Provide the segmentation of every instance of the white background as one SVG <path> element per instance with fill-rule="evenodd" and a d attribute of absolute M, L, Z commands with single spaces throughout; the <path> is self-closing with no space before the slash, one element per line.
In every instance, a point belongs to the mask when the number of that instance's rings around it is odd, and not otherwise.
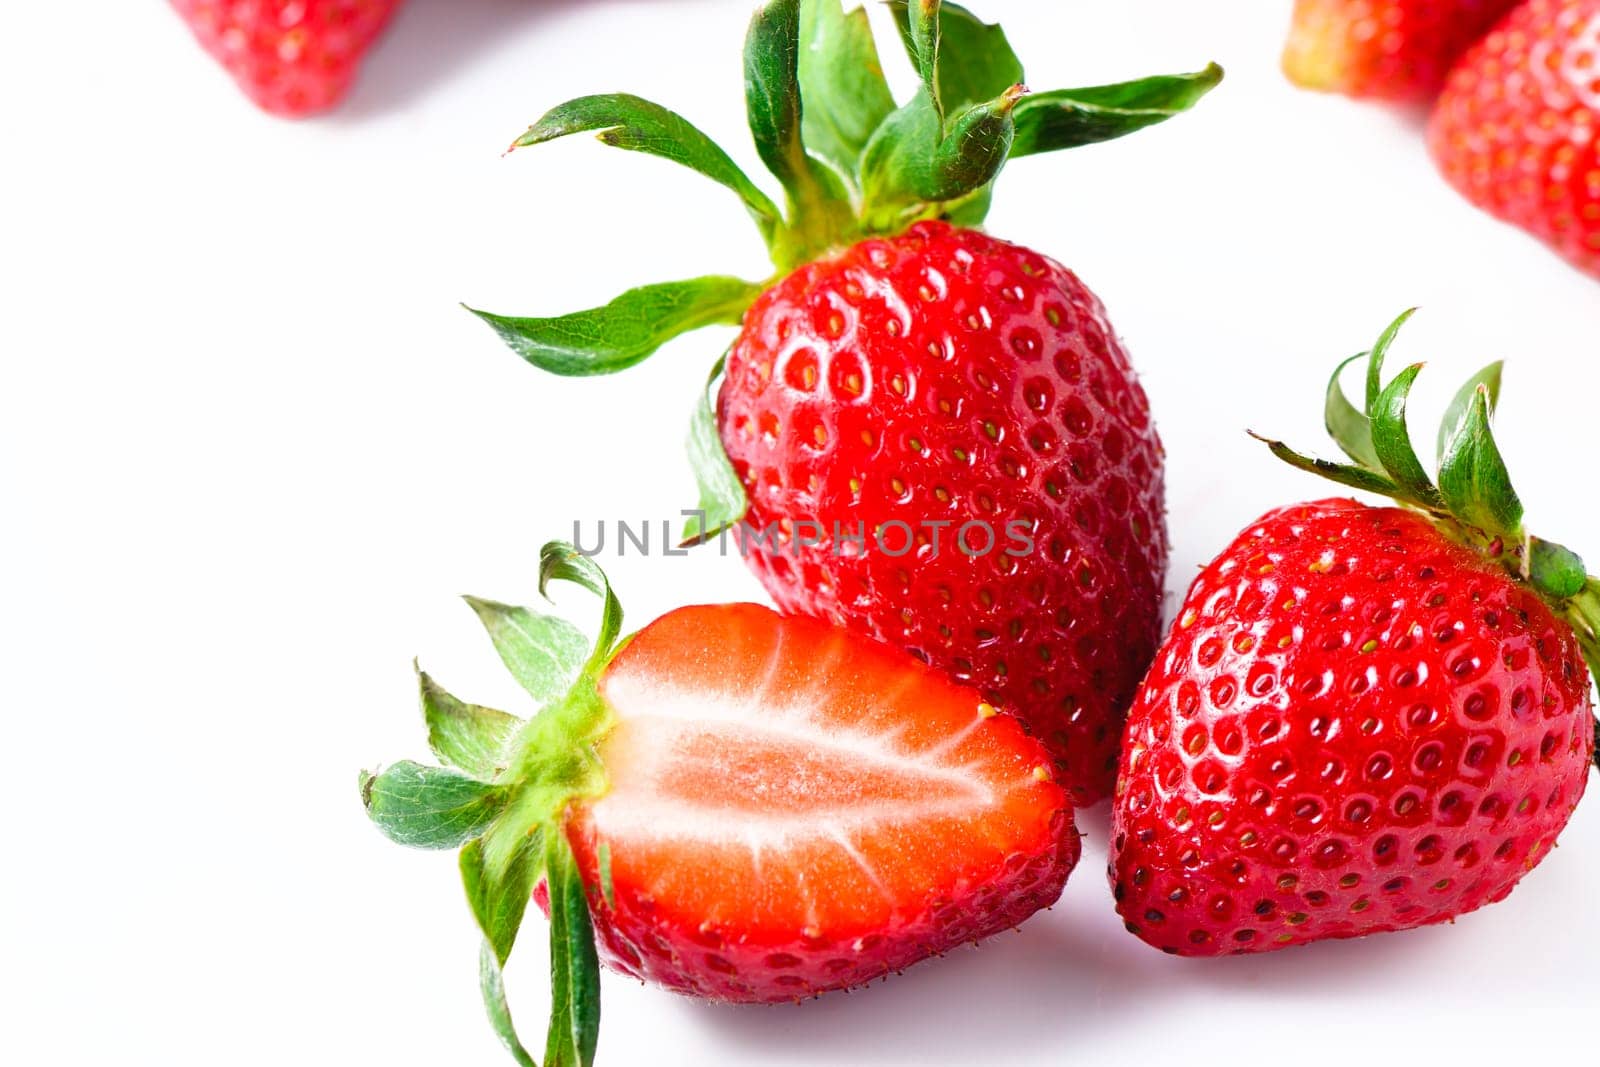
<path fill-rule="evenodd" d="M 356 797 L 356 768 L 425 752 L 409 663 L 414 654 L 464 697 L 526 711 L 456 593 L 532 600 L 536 546 L 584 519 L 673 515 L 693 497 L 678 445 L 699 383 L 726 336 L 692 335 L 615 380 L 562 383 L 525 368 L 455 302 L 532 315 L 593 305 L 634 284 L 724 270 L 762 276 L 763 251 L 734 198 L 686 171 L 577 140 L 501 159 L 502 147 L 550 104 L 584 92 L 628 89 L 666 102 L 710 130 L 755 171 L 743 125 L 738 52 L 749 0 L 537 3 L 533 0 L 413 0 L 375 53 L 348 106 L 331 118 L 295 125 L 253 112 L 161 3 L 10 4 L 4 100 L 3 525 L 5 828 L 1 1055 L 11 1063 L 502 1063 L 475 992 L 476 940 L 450 856 L 395 849 L 367 825 Z M 1118 143 L 1018 163 L 1005 177 L 990 229 L 1068 262 L 1104 297 L 1143 374 L 1168 448 L 1174 591 L 1241 526 L 1269 505 L 1321 492 L 1243 436 L 1247 425 L 1320 447 L 1320 389 L 1333 360 L 1361 348 L 1405 305 L 1423 305 L 1398 354 L 1432 361 L 1412 410 L 1433 412 L 1458 379 L 1493 357 L 1510 359 L 1501 436 L 1536 530 L 1600 557 L 1592 474 L 1600 285 L 1467 207 L 1433 175 L 1414 119 L 1288 89 L 1275 69 L 1288 2 L 973 1 L 1009 26 L 1039 89 L 1224 63 L 1228 81 L 1192 115 Z M 712 1007 L 608 977 L 600 1059 L 605 1064 L 1327 1063 L 1529 1060 L 1584 1052 L 1600 981 L 1600 800 L 1587 802 L 1552 857 L 1505 903 L 1444 928 L 1206 963 L 1164 958 L 1120 930 L 1103 877 L 1105 811 L 1084 815 L 1089 849 L 1060 906 L 1011 934 L 864 991 L 779 1009 Z M 681 602 L 761 596 L 738 562 L 703 552 L 690 558 L 610 561 L 635 624 Z M 543 1031 L 542 923 L 532 918 L 509 984 L 529 1038 Z"/>

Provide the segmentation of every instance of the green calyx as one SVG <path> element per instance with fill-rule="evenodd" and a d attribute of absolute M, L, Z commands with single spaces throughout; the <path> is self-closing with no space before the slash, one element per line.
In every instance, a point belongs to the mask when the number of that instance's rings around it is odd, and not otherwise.
<path fill-rule="evenodd" d="M 1011 159 L 1111 140 L 1187 110 L 1222 80 L 1221 68 L 1078 89 L 1028 92 L 1022 65 L 999 26 L 986 24 L 961 6 L 930 0 L 890 0 L 904 47 L 919 77 L 912 99 L 898 106 L 888 87 L 865 9 L 846 10 L 842 0 L 766 0 L 753 17 L 744 48 L 744 85 L 749 128 L 761 161 L 783 190 L 780 197 L 769 196 L 717 144 L 678 113 L 633 95 L 611 94 L 580 97 L 553 108 L 515 140 L 514 150 L 589 131 L 605 145 L 665 158 L 719 183 L 740 198 L 780 273 L 869 236 L 897 233 L 919 220 L 942 219 L 967 227 L 982 224 L 1001 168 Z M 681 333 L 711 325 L 734 325 L 770 280 L 756 282 L 713 276 L 639 287 L 604 306 L 557 317 L 512 317 L 475 310 L 528 363 L 564 377 L 614 373 L 641 361 Z M 703 498 L 716 504 L 685 535 L 701 539 L 740 520 L 747 508 L 742 489 L 730 493 L 721 449 L 705 463 L 692 443 Z M 702 436 L 698 420 L 690 442 Z"/>
<path fill-rule="evenodd" d="M 541 551 L 540 592 L 556 579 L 578 583 L 601 597 L 603 605 L 599 634 L 592 643 L 565 620 L 492 601 L 466 598 L 486 629 L 499 656 L 539 709 L 530 720 L 458 700 L 421 669 L 417 671 L 423 716 L 438 768 L 405 761 L 360 776 L 360 794 L 370 819 L 393 842 L 421 849 L 459 848 L 459 866 L 468 902 L 483 935 L 479 982 L 491 1024 L 513 1058 L 526 1067 L 536 1062 L 518 1038 L 504 994 L 503 974 L 532 891 L 542 878 L 550 892 L 552 1008 L 544 1060 L 548 1067 L 588 1067 L 593 1061 L 599 1022 L 599 967 L 584 885 L 562 824 L 570 804 L 602 795 L 609 786 L 595 749 L 613 722 L 597 692 L 595 679 L 618 647 L 622 610 L 601 569 L 566 543 L 550 543 Z"/>
<path fill-rule="evenodd" d="M 1223 72 L 1213 64 L 1198 73 L 1147 78 L 1114 85 L 1032 94 L 1023 85 L 1023 68 L 999 27 L 983 23 L 962 7 L 933 0 L 893 0 L 891 6 L 920 85 L 912 100 L 898 107 L 888 88 L 865 9 L 845 11 L 842 0 L 768 0 L 754 14 L 744 49 L 744 83 L 749 130 L 762 163 L 783 189 L 782 207 L 758 187 L 716 143 L 678 114 L 634 95 L 610 94 L 577 98 L 552 109 L 512 143 L 515 150 L 581 132 L 595 132 L 603 144 L 666 158 L 716 181 L 740 197 L 781 272 L 868 235 L 894 232 L 919 219 L 950 218 L 972 226 L 982 221 L 991 184 L 1009 158 L 1113 139 L 1186 110 L 1220 81 Z"/>
<path fill-rule="evenodd" d="M 1533 588 L 1572 626 L 1593 678 L 1600 679 L 1600 580 L 1588 575 L 1582 560 L 1567 548 L 1525 532 L 1522 506 L 1490 427 L 1501 385 L 1502 363 L 1494 362 L 1473 376 L 1454 394 L 1436 436 L 1437 473 L 1431 477 L 1415 453 L 1407 423 L 1407 405 L 1411 388 L 1423 365 L 1414 363 L 1385 383 L 1383 369 L 1387 353 L 1414 309 L 1404 312 L 1384 330 L 1371 350 L 1340 363 L 1328 385 L 1325 403 L 1325 427 L 1349 461 L 1345 463 L 1309 458 L 1279 441 L 1260 438 L 1280 460 L 1345 486 L 1383 495 L 1428 516 L 1446 535 L 1504 567 L 1513 578 Z M 1364 401 L 1359 408 L 1348 399 L 1341 384 L 1341 371 L 1362 359 L 1366 365 Z"/>

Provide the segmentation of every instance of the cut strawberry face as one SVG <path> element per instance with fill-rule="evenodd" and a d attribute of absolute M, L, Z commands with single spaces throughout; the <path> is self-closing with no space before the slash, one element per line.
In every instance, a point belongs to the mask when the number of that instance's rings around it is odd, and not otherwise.
<path fill-rule="evenodd" d="M 1055 900 L 1078 852 L 1063 791 L 1048 779 L 1042 752 L 973 694 L 895 652 L 810 620 L 778 618 L 761 606 L 682 608 L 644 629 L 601 676 L 600 694 L 617 719 L 598 751 L 612 783 L 609 793 L 576 812 L 570 827 L 581 870 L 596 871 L 602 846 L 609 852 L 614 906 L 598 908 L 596 920 L 618 969 L 697 995 L 739 1000 L 783 1000 L 861 982 L 924 957 L 931 945 L 950 946 L 997 932 Z"/>
<path fill-rule="evenodd" d="M 813 620 L 783 617 L 756 605 L 691 607 L 672 612 L 618 646 L 621 611 L 597 567 L 564 544 L 545 549 L 541 577 L 578 580 L 606 598 L 605 620 L 593 651 L 562 621 L 488 601 L 472 601 L 507 665 L 543 707 L 531 721 L 459 702 L 423 674 L 423 705 L 435 753 L 454 771 L 402 762 L 361 781 L 371 818 L 394 840 L 417 847 L 461 847 L 462 876 L 485 938 L 483 992 L 496 1028 L 515 1057 L 530 1060 L 512 1028 L 499 978 L 530 893 L 552 916 L 553 1062 L 587 1063 L 596 1039 L 599 947 L 613 968 L 691 995 L 746 1002 L 787 1000 L 863 983 L 960 944 L 1009 928 L 1057 899 L 1080 850 L 1067 792 L 1052 780 L 1046 750 L 980 697 L 911 657 Z"/>

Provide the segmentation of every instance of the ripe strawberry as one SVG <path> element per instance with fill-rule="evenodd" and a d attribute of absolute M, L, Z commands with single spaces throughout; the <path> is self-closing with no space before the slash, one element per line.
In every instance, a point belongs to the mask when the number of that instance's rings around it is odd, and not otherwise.
<path fill-rule="evenodd" d="M 1438 92 L 1454 59 L 1475 42 L 1520 0 L 1296 0 L 1290 31 L 1281 62 L 1289 80 L 1304 88 L 1403 102 L 1426 102 Z"/>
<path fill-rule="evenodd" d="M 1078 852 L 1065 793 L 1044 771 L 1044 753 L 1011 719 L 993 716 L 976 696 L 896 651 L 811 619 L 781 618 L 762 606 L 682 608 L 650 625 L 612 661 L 600 680 L 600 694 L 618 720 L 597 751 L 613 782 L 609 794 L 572 812 L 567 826 L 588 884 L 599 885 L 599 851 L 610 849 L 613 905 L 597 907 L 596 921 L 616 969 L 690 994 L 734 1001 L 774 1001 L 860 984 L 951 947 L 1010 928 L 1057 899 Z"/>
<path fill-rule="evenodd" d="M 473 600 L 507 665 L 544 707 L 529 723 L 457 701 L 425 675 L 419 675 L 432 748 L 454 771 L 402 763 L 361 781 L 372 820 L 402 845 L 463 848 L 460 866 L 485 937 L 485 996 L 503 1040 L 518 1052 L 498 979 L 531 890 L 551 915 L 556 1001 L 548 1062 L 589 1062 L 598 1019 L 597 944 L 612 968 L 690 995 L 739 1002 L 783 1001 L 864 983 L 960 944 L 1006 930 L 1057 899 L 1079 852 L 1069 799 L 1046 770 L 1047 753 L 1012 720 L 909 656 L 811 619 L 783 617 L 756 605 L 689 607 L 669 613 L 618 646 L 621 611 L 594 562 L 559 544 L 545 547 L 540 585 L 558 576 L 581 582 L 606 597 L 606 624 L 590 656 L 569 625 L 522 609 Z"/>
<path fill-rule="evenodd" d="M 1600 148 L 1593 135 L 1600 116 L 1600 0 L 1528 0 L 1456 64 L 1430 121 L 1428 139 L 1433 158 L 1452 185 L 1476 206 L 1537 236 L 1588 273 L 1600 276 Z"/>
<path fill-rule="evenodd" d="M 1366 413 L 1347 403 L 1334 375 L 1328 404 L 1329 426 L 1355 466 L 1308 460 L 1273 441 L 1277 455 L 1339 482 L 1393 496 L 1402 507 L 1375 507 L 1340 498 L 1274 509 L 1249 527 L 1196 579 L 1130 713 L 1115 806 L 1111 874 L 1119 911 L 1133 933 L 1162 950 L 1187 956 L 1250 952 L 1446 921 L 1503 897 L 1547 854 L 1585 789 L 1596 729 L 1585 661 L 1600 666 L 1600 587 L 1571 552 L 1522 532 L 1521 511 L 1488 427 L 1500 369 L 1494 364 L 1463 388 L 1445 421 L 1437 487 L 1411 451 L 1403 411 L 1417 365 L 1381 389 L 1381 364 L 1397 322 L 1370 355 Z"/>
<path fill-rule="evenodd" d="M 606 374 L 635 364 L 677 333 L 712 323 L 742 323 L 715 406 L 703 404 L 690 439 L 703 501 L 685 536 L 697 541 L 734 526 L 748 561 L 779 604 L 900 645 L 1017 714 L 1051 747 L 1079 804 L 1110 792 L 1122 714 L 1155 646 L 1167 548 L 1162 510 L 1162 454 L 1144 395 L 1099 301 L 1072 273 L 1041 255 L 975 232 L 1006 159 L 1116 137 L 1185 110 L 1219 81 L 1220 69 L 1088 89 L 1029 94 L 1003 33 L 954 6 L 927 0 L 895 8 L 923 84 L 911 103 L 894 108 L 863 11 L 845 14 L 838 0 L 773 0 L 756 15 L 746 47 L 748 110 L 759 153 L 787 191 L 783 213 L 711 142 L 677 115 L 631 96 L 587 97 L 556 107 L 516 142 L 523 147 L 588 129 L 613 146 L 666 155 L 738 191 L 767 240 L 780 276 L 771 285 L 710 277 L 632 290 L 606 307 L 547 320 L 481 314 L 524 359 L 560 375 Z"/>
<path fill-rule="evenodd" d="M 268 112 L 295 118 L 331 108 L 345 95 L 364 53 L 386 24 L 401 0 L 170 0 L 205 49 L 225 67 L 252 101 Z"/>

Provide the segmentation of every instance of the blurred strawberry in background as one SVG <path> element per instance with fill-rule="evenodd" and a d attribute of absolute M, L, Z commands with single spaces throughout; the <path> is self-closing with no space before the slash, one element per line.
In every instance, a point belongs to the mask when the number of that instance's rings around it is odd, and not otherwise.
<path fill-rule="evenodd" d="M 1290 32 L 1283 56 L 1283 68 L 1292 82 L 1305 88 L 1401 102 L 1428 102 L 1442 85 L 1452 61 L 1516 4 L 1516 0 L 1296 0 Z"/>
<path fill-rule="evenodd" d="M 1430 151 L 1447 179 L 1474 204 L 1540 238 L 1586 272 L 1600 277 L 1600 148 L 1594 139 L 1600 119 L 1600 0 L 1527 0 L 1457 64 L 1431 118 L 1428 133 Z"/>
<path fill-rule="evenodd" d="M 170 0 L 205 49 L 229 71 L 246 95 L 265 111 L 293 118 L 325 111 L 339 102 L 350 86 L 364 53 L 383 29 L 401 0 Z"/>
<path fill-rule="evenodd" d="M 1434 104 L 1427 132 L 1429 150 L 1446 179 L 1477 207 L 1534 235 L 1589 274 L 1600 277 L 1600 69 L 1600 0 L 1297 0 L 1282 63 L 1289 80 L 1302 87 L 1407 104 Z"/>

